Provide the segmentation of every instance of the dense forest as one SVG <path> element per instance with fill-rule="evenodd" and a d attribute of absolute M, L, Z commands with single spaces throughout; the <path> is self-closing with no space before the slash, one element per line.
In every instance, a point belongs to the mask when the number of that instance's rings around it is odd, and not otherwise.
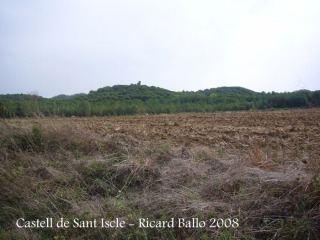
<path fill-rule="evenodd" d="M 320 107 L 320 91 L 301 90 L 293 92 L 278 93 L 274 92 L 268 93 L 263 92 L 259 93 L 240 87 L 224 87 L 201 90 L 194 92 L 187 91 L 177 92 L 171 91 L 157 87 L 135 84 L 131 85 L 119 85 L 101 88 L 96 91 L 91 91 L 87 94 L 76 94 L 71 96 L 61 95 L 48 99 L 34 94 L 14 94 L 0 95 L 0 117 L 4 118 L 23 117 L 46 116 L 104 116 L 119 115 L 171 113 L 186 112 L 204 112 L 227 111 L 275 109 L 288 108 L 297 108 Z"/>

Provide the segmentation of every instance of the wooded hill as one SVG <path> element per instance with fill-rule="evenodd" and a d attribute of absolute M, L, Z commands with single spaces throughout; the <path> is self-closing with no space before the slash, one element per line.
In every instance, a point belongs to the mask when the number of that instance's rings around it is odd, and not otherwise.
<path fill-rule="evenodd" d="M 268 93 L 263 92 L 259 93 L 240 87 L 223 87 L 200 90 L 195 92 L 191 91 L 174 92 L 159 87 L 131 84 L 133 85 L 116 85 L 112 87 L 107 87 L 101 88 L 96 91 L 91 91 L 87 94 L 76 94 L 71 96 L 63 95 L 59 95 L 50 99 L 35 95 L 21 94 L 14 94 L 0 95 L 0 116 L 5 118 L 20 117 L 45 116 L 96 116 L 127 115 L 148 113 L 149 114 L 191 112 L 237 111 L 242 110 L 293 108 L 320 107 L 320 91 L 301 90 L 293 92 L 278 93 L 274 92 Z"/>

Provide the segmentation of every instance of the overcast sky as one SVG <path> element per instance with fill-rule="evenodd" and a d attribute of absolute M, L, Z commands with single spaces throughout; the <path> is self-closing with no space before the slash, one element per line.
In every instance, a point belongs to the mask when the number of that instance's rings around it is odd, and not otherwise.
<path fill-rule="evenodd" d="M 320 90 L 320 0 L 314 0 L 155 0 L 38 0 L 0 0 L 0 94 L 37 92 L 44 97 L 50 97 L 60 94 L 84 93 L 106 86 L 136 83 L 140 80 L 143 84 L 161 87 L 175 91 L 203 89 L 224 86 L 240 86 L 257 91 L 276 92 L 293 91 L 301 89 Z"/>

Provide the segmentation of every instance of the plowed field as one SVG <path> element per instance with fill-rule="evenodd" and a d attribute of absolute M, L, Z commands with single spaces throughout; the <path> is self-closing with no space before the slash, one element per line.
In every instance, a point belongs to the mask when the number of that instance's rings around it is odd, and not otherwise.
<path fill-rule="evenodd" d="M 299 161 L 312 168 L 319 165 L 320 157 L 320 109 L 309 109 L 307 110 L 275 111 L 257 112 L 232 112 L 197 114 L 156 115 L 154 116 L 143 115 L 137 116 L 127 116 L 96 118 L 69 118 L 45 119 L 34 119 L 10 120 L 15 124 L 25 126 L 31 125 L 37 123 L 43 125 L 63 123 L 72 125 L 76 123 L 80 126 L 101 137 L 121 139 L 125 142 L 133 142 L 136 144 L 141 144 L 149 142 L 165 141 L 172 146 L 182 146 L 186 147 L 205 146 L 220 151 L 228 152 L 233 154 L 238 153 L 242 153 L 237 158 L 246 157 L 257 158 L 258 161 L 266 160 L 275 163 L 287 161 Z"/>
<path fill-rule="evenodd" d="M 320 219 L 320 109 L 255 112 L 236 112 L 158 115 L 121 116 L 116 117 L 11 119 L 0 121 L 1 140 L 0 153 L 0 209 L 4 214 L 0 218 L 5 230 L 0 235 L 4 239 L 18 238 L 39 239 L 43 237 L 88 239 L 88 235 L 97 239 L 184 239 L 188 238 L 195 239 L 318 239 Z M 35 219 L 41 217 L 64 218 L 73 219 L 77 217 L 89 220 L 100 218 L 110 219 L 119 218 L 127 223 L 136 225 L 141 218 L 168 220 L 182 218 L 187 221 L 196 218 L 204 221 L 207 225 L 202 228 L 147 228 L 129 227 L 114 230 L 97 228 L 44 230 L 28 229 L 21 231 L 13 224 L 20 217 Z M 209 221 L 214 218 L 240 223 L 235 227 L 210 228 Z"/>

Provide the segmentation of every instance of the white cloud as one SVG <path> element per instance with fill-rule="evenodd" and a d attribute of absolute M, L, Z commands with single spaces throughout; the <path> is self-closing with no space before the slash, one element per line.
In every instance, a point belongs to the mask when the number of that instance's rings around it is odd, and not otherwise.
<path fill-rule="evenodd" d="M 139 81 L 146 84 L 159 86 L 174 90 L 192 90 L 229 85 L 246 87 L 259 91 L 288 91 L 297 90 L 301 81 L 310 89 L 320 89 L 319 72 L 320 48 L 318 42 L 320 35 L 320 16 L 317 12 L 320 6 L 320 2 L 311 0 L 284 0 L 262 1 L 251 0 L 235 1 L 211 1 L 207 0 L 191 1 L 182 0 L 178 1 L 131 1 L 127 0 L 111 1 L 86 1 L 82 0 L 58 1 L 41 1 L 37 0 L 19 1 L 0 2 L 0 20 L 2 24 L 0 31 L 0 77 L 2 85 L 2 93 L 21 92 L 29 92 L 35 89 L 44 95 L 51 96 L 61 93 L 87 92 L 106 85 L 127 84 Z"/>

